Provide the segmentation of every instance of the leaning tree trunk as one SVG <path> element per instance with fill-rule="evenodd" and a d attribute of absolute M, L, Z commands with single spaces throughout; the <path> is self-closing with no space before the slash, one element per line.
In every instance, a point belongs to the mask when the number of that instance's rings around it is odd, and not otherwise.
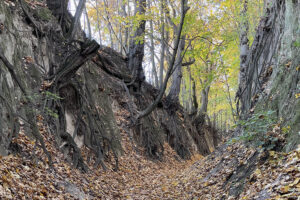
<path fill-rule="evenodd" d="M 264 84 L 267 80 L 269 78 L 263 75 L 268 74 L 267 69 L 272 70 L 272 65 L 279 65 L 276 62 L 276 51 L 280 47 L 279 43 L 281 40 L 282 32 L 282 27 L 276 24 L 279 23 L 284 25 L 281 20 L 286 16 L 280 14 L 285 11 L 285 5 L 294 4 L 287 1 L 289 0 L 279 0 L 277 1 L 273 1 L 266 9 L 266 16 L 262 18 L 258 26 L 257 31 L 252 44 L 245 59 L 246 60 L 242 60 L 243 66 L 243 72 L 241 72 L 245 78 L 240 82 L 238 91 L 236 95 L 238 99 L 238 103 L 241 103 L 241 106 L 237 105 L 244 118 L 248 116 L 251 109 L 254 105 L 258 97 L 258 93 L 264 89 Z M 246 38 L 242 41 L 246 42 Z M 271 72 L 268 76 L 270 76 Z"/>

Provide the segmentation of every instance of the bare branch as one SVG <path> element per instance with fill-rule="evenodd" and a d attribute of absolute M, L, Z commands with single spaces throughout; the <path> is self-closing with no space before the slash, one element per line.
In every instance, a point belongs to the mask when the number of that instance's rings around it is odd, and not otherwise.
<path fill-rule="evenodd" d="M 187 66 L 191 65 L 195 63 L 195 59 L 194 58 L 189 61 L 181 64 L 183 65 L 181 66 Z"/>

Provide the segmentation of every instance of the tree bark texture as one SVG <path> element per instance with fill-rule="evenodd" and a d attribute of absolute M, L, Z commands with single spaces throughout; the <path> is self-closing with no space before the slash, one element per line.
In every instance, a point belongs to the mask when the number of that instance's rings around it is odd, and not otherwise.
<path fill-rule="evenodd" d="M 273 64 L 277 64 L 275 59 L 275 53 L 278 49 L 280 41 L 283 31 L 282 27 L 284 22 L 285 0 L 281 0 L 277 1 L 274 1 L 272 5 L 266 8 L 266 12 L 265 17 L 262 18 L 258 26 L 256 34 L 253 42 L 249 51 L 247 49 L 247 44 L 246 33 L 241 35 L 241 65 L 240 82 L 238 91 L 236 95 L 238 100 L 237 110 L 242 114 L 242 118 L 246 118 L 254 104 L 253 98 L 257 92 L 261 90 L 263 85 L 264 80 L 262 78 L 263 73 L 266 72 L 267 68 Z M 246 55 L 245 53 L 248 51 Z"/>
<path fill-rule="evenodd" d="M 138 27 L 136 29 L 130 44 L 129 51 L 129 67 L 133 73 L 133 78 L 138 82 L 142 82 L 146 79 L 145 78 L 144 72 L 142 64 L 144 56 L 144 46 L 145 30 L 145 26 L 146 22 L 143 18 L 139 23 Z M 146 10 L 146 0 L 135 0 L 135 15 L 145 15 Z"/>
<path fill-rule="evenodd" d="M 181 85 L 182 75 L 182 54 L 184 50 L 185 46 L 185 37 L 184 35 L 180 41 L 180 42 L 179 46 L 175 63 L 174 72 L 172 76 L 172 82 L 168 96 L 169 99 L 175 103 L 178 103 L 179 101 L 179 97 Z"/>

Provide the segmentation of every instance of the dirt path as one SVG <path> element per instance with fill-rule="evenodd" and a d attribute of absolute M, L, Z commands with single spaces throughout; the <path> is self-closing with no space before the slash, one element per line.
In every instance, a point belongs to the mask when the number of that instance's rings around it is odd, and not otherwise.
<path fill-rule="evenodd" d="M 29 139 L 22 130 L 15 142 L 20 150 L 19 154 L 0 158 L 0 199 L 138 199 L 260 199 L 297 199 L 300 194 L 300 148 L 288 154 L 275 152 L 268 152 L 269 156 L 263 164 L 258 162 L 264 155 L 251 148 L 247 148 L 240 144 L 222 145 L 212 154 L 204 158 L 198 155 L 187 161 L 180 160 L 174 151 L 165 143 L 164 159 L 160 161 L 154 160 L 141 156 L 142 150 L 137 154 L 125 131 L 122 132 L 122 142 L 124 150 L 124 154 L 120 159 L 119 171 L 113 171 L 114 161 L 112 156 L 105 161 L 109 170 L 105 171 L 100 167 L 95 168 L 93 158 L 88 162 L 89 151 L 85 147 L 81 149 L 91 171 L 84 174 L 70 166 L 65 156 L 57 150 L 52 139 L 46 131 L 42 124 L 39 124 L 41 132 L 43 133 L 46 144 L 54 160 L 54 169 L 51 170 L 45 162 L 46 158 L 40 148 L 34 148 L 35 142 Z M 246 166 L 253 166 L 252 173 L 243 175 Z M 234 197 L 235 189 L 240 189 L 240 195 Z M 245 187 L 239 187 L 240 183 Z"/>

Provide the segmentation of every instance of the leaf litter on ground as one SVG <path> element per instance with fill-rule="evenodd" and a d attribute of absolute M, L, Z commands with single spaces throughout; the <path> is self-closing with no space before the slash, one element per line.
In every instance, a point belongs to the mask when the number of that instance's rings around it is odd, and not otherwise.
<path fill-rule="evenodd" d="M 263 194 L 267 194 L 265 199 L 297 199 L 300 195 L 300 147 L 289 153 L 271 151 L 260 153 L 262 155 L 268 152 L 269 158 L 263 163 L 255 163 L 256 168 L 246 180 L 243 190 L 237 198 L 229 195 L 230 186 L 227 182 L 229 178 L 241 166 L 245 165 L 258 150 L 246 146 L 241 143 L 236 143 L 229 145 L 223 142 L 213 153 L 206 157 L 197 154 L 190 160 L 180 160 L 174 151 L 168 144 L 164 144 L 164 157 L 162 161 L 152 160 L 144 156 L 143 150 L 132 143 L 125 129 L 121 129 L 122 143 L 125 154 L 120 158 L 119 171 L 113 171 L 114 165 L 112 156 L 105 161 L 109 170 L 105 171 L 100 167 L 94 167 L 95 160 L 87 161 L 91 151 L 85 147 L 80 148 L 84 158 L 91 171 L 82 174 L 79 170 L 73 168 L 64 155 L 59 151 L 54 139 L 43 122 L 43 118 L 39 116 L 37 120 L 40 132 L 44 138 L 47 148 L 53 158 L 54 168 L 50 168 L 47 162 L 47 158 L 41 149 L 36 146 L 35 141 L 25 134 L 25 130 L 21 128 L 19 135 L 12 143 L 19 145 L 20 153 L 0 158 L 0 199 L 7 199 L 259 199 Z M 129 113 L 125 110 L 120 110 L 115 114 L 118 125 L 125 123 Z"/>

